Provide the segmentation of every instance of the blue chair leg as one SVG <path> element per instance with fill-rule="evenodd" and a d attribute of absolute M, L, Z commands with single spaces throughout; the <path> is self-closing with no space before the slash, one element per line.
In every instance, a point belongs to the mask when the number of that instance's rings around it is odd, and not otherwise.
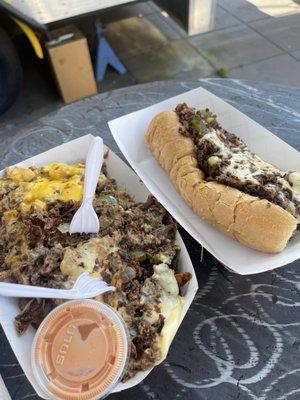
<path fill-rule="evenodd" d="M 125 74 L 127 71 L 125 67 L 121 62 L 107 41 L 103 36 L 104 35 L 97 34 L 97 42 L 95 52 L 95 60 L 94 65 L 95 71 L 96 81 L 102 81 L 104 78 L 106 70 L 108 65 L 112 66 L 119 74 Z"/>

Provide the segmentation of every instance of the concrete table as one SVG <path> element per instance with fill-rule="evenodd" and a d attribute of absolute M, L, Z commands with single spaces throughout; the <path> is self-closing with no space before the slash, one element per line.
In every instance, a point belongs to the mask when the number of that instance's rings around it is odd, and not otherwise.
<path fill-rule="evenodd" d="M 199 292 L 172 345 L 167 361 L 157 367 L 141 385 L 125 392 L 110 396 L 112 400 L 123 399 L 139 400 L 144 399 L 180 400 L 193 399 L 285 400 L 295 400 L 300 398 L 300 270 L 300 261 L 271 272 L 245 277 L 228 272 L 206 250 L 201 258 L 201 248 L 192 238 L 180 229 L 197 271 L 199 283 Z M 300 118 L 300 89 L 242 81 L 215 79 L 205 79 L 198 82 L 157 82 L 108 92 L 65 107 L 17 133 L 12 140 L 2 143 L 0 157 L 3 166 L 7 166 L 57 145 L 88 133 L 101 135 L 113 150 L 120 153 L 108 129 L 107 121 L 111 119 L 147 106 L 200 85 L 224 99 L 295 147 L 300 150 L 299 122 Z M 0 349 L 0 372 L 13 400 L 38 400 L 37 396 L 27 381 L 1 330 Z"/>

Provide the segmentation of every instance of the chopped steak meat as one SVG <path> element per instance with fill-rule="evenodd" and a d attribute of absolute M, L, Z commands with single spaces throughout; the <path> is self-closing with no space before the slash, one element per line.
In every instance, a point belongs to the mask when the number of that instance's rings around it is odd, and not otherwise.
<path fill-rule="evenodd" d="M 22 186 L 8 177 L 15 176 L 13 171 L 0 181 L 0 280 L 56 288 L 69 288 L 81 272 L 87 271 L 113 285 L 118 289 L 104 295 L 104 300 L 118 311 L 128 325 L 131 341 L 131 357 L 124 379 L 128 379 L 138 371 L 153 367 L 162 357 L 158 338 L 165 321 L 162 308 L 163 283 L 159 281 L 155 266 L 159 267 L 165 275 L 165 269 L 171 273 L 177 289 L 177 300 L 179 287 L 191 277 L 184 274 L 175 275 L 177 257 L 180 249 L 175 243 L 176 225 L 163 207 L 151 195 L 144 204 L 136 202 L 108 176 L 104 164 L 97 187 L 94 205 L 101 227 L 99 234 L 68 234 L 69 224 L 78 206 L 78 201 L 57 199 L 53 201 L 45 201 L 45 207 L 33 199 L 38 207 L 33 206 L 28 210 L 21 205 L 25 195 L 31 202 L 33 195 L 21 193 Z M 30 325 L 37 327 L 48 313 L 61 302 L 57 300 L 21 299 L 20 304 L 21 313 L 15 318 L 16 331 L 22 335 Z M 44 169 L 31 168 L 21 171 L 25 188 L 28 180 L 32 183 L 41 174 L 61 174 L 65 167 L 54 165 L 54 173 L 49 166 Z M 78 171 L 83 171 L 77 166 L 73 166 Z M 84 257 L 87 251 L 91 257 Z M 67 169 L 68 176 L 72 173 Z"/>

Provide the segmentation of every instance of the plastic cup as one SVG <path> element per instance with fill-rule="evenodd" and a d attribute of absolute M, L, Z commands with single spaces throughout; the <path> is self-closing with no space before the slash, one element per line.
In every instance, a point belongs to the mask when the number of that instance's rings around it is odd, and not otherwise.
<path fill-rule="evenodd" d="M 129 355 L 129 337 L 125 323 L 113 308 L 103 303 L 92 300 L 77 300 L 66 302 L 54 309 L 44 320 L 37 331 L 32 348 L 32 367 L 34 375 L 41 389 L 47 398 L 63 400 L 94 400 L 106 397 L 120 380 L 126 367 Z"/>

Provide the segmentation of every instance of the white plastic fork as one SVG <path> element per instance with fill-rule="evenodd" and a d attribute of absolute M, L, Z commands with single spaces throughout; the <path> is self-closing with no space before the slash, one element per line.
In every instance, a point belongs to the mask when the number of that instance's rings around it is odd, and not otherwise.
<path fill-rule="evenodd" d="M 104 152 L 103 147 L 103 140 L 99 137 L 94 137 L 89 148 L 86 160 L 85 166 L 84 189 L 83 199 L 80 207 L 76 212 L 72 219 L 69 229 L 69 234 L 78 233 L 98 233 L 100 228 L 99 220 L 92 204 L 97 184 L 103 161 L 103 156 Z"/>
<path fill-rule="evenodd" d="M 115 290 L 115 286 L 109 286 L 105 281 L 92 277 L 89 273 L 85 272 L 80 275 L 71 289 L 57 289 L 35 286 L 0 282 L 0 295 L 7 297 L 28 298 L 41 298 L 64 299 L 86 299 L 95 297 L 106 292 Z"/>

